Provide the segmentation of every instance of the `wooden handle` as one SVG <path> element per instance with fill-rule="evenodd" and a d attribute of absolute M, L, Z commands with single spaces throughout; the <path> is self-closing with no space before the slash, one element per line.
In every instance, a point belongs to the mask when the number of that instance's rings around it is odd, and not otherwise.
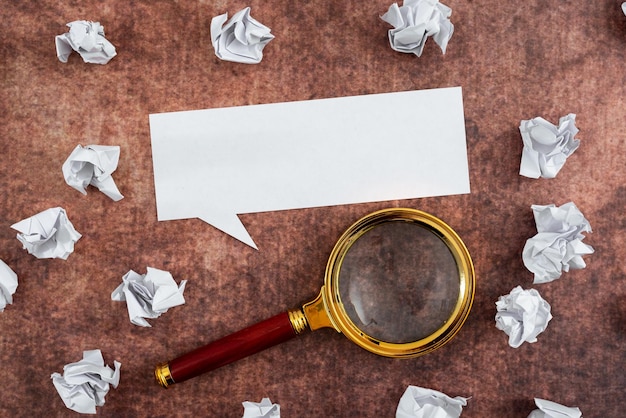
<path fill-rule="evenodd" d="M 199 348 L 173 360 L 168 363 L 172 383 L 179 383 L 183 381 L 218 368 L 286 341 L 297 335 L 291 323 L 288 311 L 261 322 Z"/>

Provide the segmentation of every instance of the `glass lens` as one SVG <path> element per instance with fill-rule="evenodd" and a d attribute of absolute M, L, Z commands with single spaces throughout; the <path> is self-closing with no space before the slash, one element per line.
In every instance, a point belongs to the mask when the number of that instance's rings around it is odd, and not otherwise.
<path fill-rule="evenodd" d="M 452 314 L 459 297 L 460 287 L 460 275 L 454 256 L 440 236 L 428 226 L 413 222 L 399 221 L 390 221 L 379 224 L 359 237 L 348 250 L 342 262 L 338 279 L 339 295 L 347 316 L 362 332 L 380 341 L 399 344 L 417 341 L 429 336 L 442 327 Z"/>

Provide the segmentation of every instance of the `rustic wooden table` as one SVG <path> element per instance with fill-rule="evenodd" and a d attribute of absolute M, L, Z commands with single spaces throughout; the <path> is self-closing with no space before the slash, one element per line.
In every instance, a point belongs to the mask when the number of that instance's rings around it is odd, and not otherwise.
<path fill-rule="evenodd" d="M 240 402 L 268 397 L 280 404 L 283 417 L 391 417 L 407 385 L 417 385 L 471 398 L 462 416 L 473 418 L 527 417 L 538 397 L 581 408 L 585 417 L 618 417 L 623 416 L 626 350 L 625 214 L 626 90 L 626 20 L 617 1 L 537 1 L 449 0 L 455 31 L 444 56 L 431 38 L 420 58 L 391 51 L 387 38 L 388 25 L 378 18 L 390 5 L 386 2 L 198 1 L 0 1 L 0 140 L 3 146 L 0 161 L 0 257 L 20 276 L 13 304 L 0 313 L 0 360 L 3 365 L 0 416 L 70 416 L 50 381 L 50 374 L 81 358 L 83 350 L 100 348 L 107 363 L 122 362 L 121 382 L 98 411 L 99 416 L 198 416 L 239 417 L 243 412 Z M 466 195 L 251 214 L 240 217 L 261 250 L 254 250 L 198 220 L 157 222 L 148 116 L 152 113 L 446 87 L 463 87 L 471 192 Z M 314 298 L 323 281 L 324 266 L 334 242 L 348 225 L 368 212 L 390 206 L 408 206 L 436 214 L 455 229 L 470 249 L 477 272 L 476 299 L 467 323 L 452 342 L 432 354 L 412 360 L 393 360 L 372 355 L 331 330 L 318 331 L 166 390 L 153 381 L 154 364 Z M 522 264 L 521 249 L 536 231 L 530 205 L 575 202 L 594 227 L 585 242 L 595 247 L 585 269 L 568 272 L 555 282 L 535 286 L 551 304 L 554 318 L 537 343 L 510 349 L 505 335 L 495 328 L 495 300 L 516 286 L 532 287 L 532 275 Z M 567 113 L 576 113 L 581 145 L 554 180 L 532 180 L 518 175 L 522 145 L 518 127 L 521 120 L 541 116 L 555 123 Z M 109 300 L 127 270 L 145 273 L 147 266 L 169 270 L 177 281 L 187 278 L 186 303 L 152 321 L 152 329 L 130 324 L 124 304 Z M 234 64 L 216 59 L 208 33 L 211 17 L 226 12 L 232 13 L 251 5 L 253 17 L 270 27 L 275 36 L 259 65 Z M 85 197 L 64 184 L 60 166 L 76 144 L 121 145 L 121 161 L 113 177 L 125 198 L 116 203 L 91 187 Z M 11 224 L 56 205 L 64 207 L 82 238 L 67 260 L 39 260 L 22 250 Z M 54 36 L 66 32 L 65 23 L 81 19 L 100 21 L 119 54 L 105 66 L 84 64 L 76 53 L 64 65 L 55 58 Z"/>

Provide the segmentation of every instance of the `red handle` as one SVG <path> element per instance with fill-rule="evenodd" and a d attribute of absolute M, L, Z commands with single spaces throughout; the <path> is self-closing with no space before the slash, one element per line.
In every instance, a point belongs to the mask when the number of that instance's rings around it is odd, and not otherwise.
<path fill-rule="evenodd" d="M 190 352 L 169 362 L 169 371 L 173 382 L 178 383 L 236 361 L 288 340 L 297 335 L 291 323 L 288 312 L 285 312 L 263 321 Z"/>

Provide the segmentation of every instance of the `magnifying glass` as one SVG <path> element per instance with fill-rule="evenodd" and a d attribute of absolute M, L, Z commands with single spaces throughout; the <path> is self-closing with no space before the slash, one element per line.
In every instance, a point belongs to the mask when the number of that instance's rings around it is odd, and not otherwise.
<path fill-rule="evenodd" d="M 459 330 L 467 318 L 474 298 L 475 282 L 474 268 L 468 250 L 458 235 L 445 223 L 434 216 L 418 210 L 405 208 L 391 208 L 378 211 L 363 217 L 346 230 L 333 248 L 327 264 L 324 283 L 317 298 L 301 307 L 279 314 L 156 367 L 155 374 L 158 383 L 164 387 L 195 377 L 288 340 L 308 330 L 333 328 L 364 349 L 382 356 L 397 358 L 416 357 L 433 351 L 447 343 Z"/>

